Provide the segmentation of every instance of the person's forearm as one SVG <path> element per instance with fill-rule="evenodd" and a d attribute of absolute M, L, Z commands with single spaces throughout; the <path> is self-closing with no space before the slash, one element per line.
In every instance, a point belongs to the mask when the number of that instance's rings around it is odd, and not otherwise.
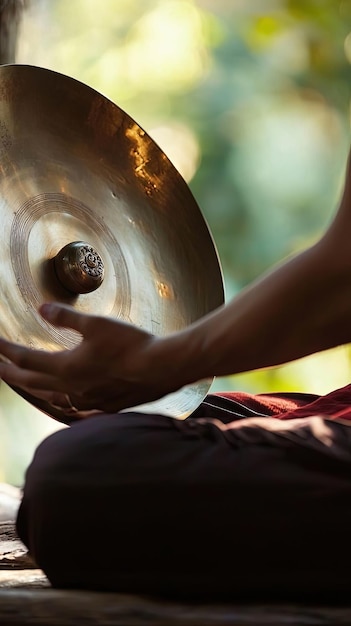
<path fill-rule="evenodd" d="M 197 379 L 209 376 L 232 374 L 280 364 L 351 341 L 351 270 L 348 250 L 343 259 L 343 250 L 335 248 L 333 237 L 325 236 L 318 244 L 285 263 L 246 289 L 230 303 L 185 330 L 177 349 L 183 351 L 183 356 L 178 355 L 185 369 L 187 378 Z"/>

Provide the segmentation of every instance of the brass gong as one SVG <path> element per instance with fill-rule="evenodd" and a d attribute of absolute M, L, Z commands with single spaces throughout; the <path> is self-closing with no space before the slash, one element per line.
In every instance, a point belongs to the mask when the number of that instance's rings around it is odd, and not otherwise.
<path fill-rule="evenodd" d="M 42 68 L 19 65 L 0 66 L 0 171 L 1 277 L 0 334 L 8 339 L 35 348 L 55 351 L 74 347 L 81 339 L 74 331 L 56 328 L 45 322 L 36 310 L 43 301 L 59 301 L 73 306 L 79 311 L 118 318 L 160 336 L 182 329 L 224 303 L 223 284 L 219 261 L 209 230 L 197 204 L 186 183 L 162 151 L 140 126 L 116 105 L 89 87 L 71 78 Z M 140 409 L 185 418 L 198 406 L 208 391 L 212 380 L 206 380 L 184 388 Z M 43 411 L 63 422 L 68 421 L 63 411 L 16 390 Z"/>

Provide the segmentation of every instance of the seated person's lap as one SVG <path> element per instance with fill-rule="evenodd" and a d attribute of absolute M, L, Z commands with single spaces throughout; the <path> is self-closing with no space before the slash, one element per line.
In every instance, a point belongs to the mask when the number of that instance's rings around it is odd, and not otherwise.
<path fill-rule="evenodd" d="M 18 519 L 19 534 L 55 586 L 86 588 L 186 596 L 257 598 L 303 598 L 348 593 L 351 580 L 348 570 L 351 553 L 348 541 L 351 513 L 348 501 L 351 496 L 351 431 L 348 426 L 317 417 L 280 421 L 271 417 L 275 409 L 263 409 L 264 402 L 256 398 L 262 409 L 238 394 L 235 407 L 228 398 L 209 396 L 192 417 L 182 422 L 161 416 L 132 413 L 99 416 L 75 424 L 52 435 L 40 445 L 27 474 L 24 496 Z M 316 398 L 294 395 L 276 398 L 300 407 Z M 265 404 L 274 406 L 274 396 Z"/>

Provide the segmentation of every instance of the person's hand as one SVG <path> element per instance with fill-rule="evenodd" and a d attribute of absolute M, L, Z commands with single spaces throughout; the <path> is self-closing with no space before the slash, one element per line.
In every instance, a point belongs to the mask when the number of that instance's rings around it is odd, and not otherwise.
<path fill-rule="evenodd" d="M 178 388 L 187 382 L 182 380 L 181 371 L 174 352 L 170 353 L 169 347 L 165 348 L 165 340 L 156 337 L 132 325 L 108 318 L 82 314 L 67 306 L 55 304 L 41 306 L 40 311 L 44 319 L 56 326 L 74 329 L 82 335 L 82 340 L 74 349 L 57 352 L 49 352 L 31 349 L 0 339 L 0 353 L 6 360 L 0 364 L 0 377 L 8 384 L 55 406 L 70 409 L 76 407 L 84 418 L 85 411 L 94 410 L 108 412 L 113 412 L 157 399 Z M 176 350 L 179 356 L 182 351 Z"/>

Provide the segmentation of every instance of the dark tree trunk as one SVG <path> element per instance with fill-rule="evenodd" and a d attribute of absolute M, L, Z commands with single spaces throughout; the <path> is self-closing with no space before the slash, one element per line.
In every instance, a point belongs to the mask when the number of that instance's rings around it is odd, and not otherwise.
<path fill-rule="evenodd" d="M 0 0 L 0 64 L 14 63 L 15 59 L 16 47 L 18 31 L 20 19 L 27 0 Z"/>

